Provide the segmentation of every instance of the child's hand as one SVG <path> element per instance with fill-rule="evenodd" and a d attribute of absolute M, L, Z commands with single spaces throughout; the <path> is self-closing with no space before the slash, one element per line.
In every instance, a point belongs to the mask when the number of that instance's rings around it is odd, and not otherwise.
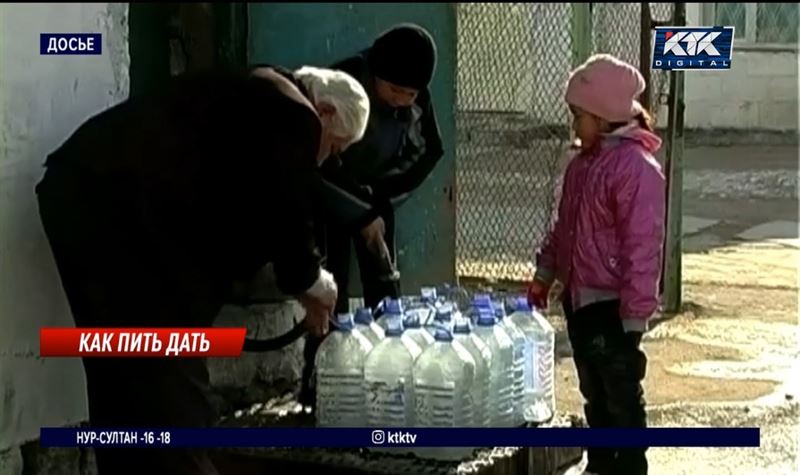
<path fill-rule="evenodd" d="M 546 285 L 538 280 L 534 279 L 532 283 L 529 285 L 527 293 L 528 304 L 537 309 L 546 310 L 548 306 L 548 297 L 550 288 Z"/>

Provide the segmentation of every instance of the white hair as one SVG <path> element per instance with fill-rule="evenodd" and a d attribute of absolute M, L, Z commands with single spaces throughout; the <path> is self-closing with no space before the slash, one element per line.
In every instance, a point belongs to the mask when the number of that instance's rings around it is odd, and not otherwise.
<path fill-rule="evenodd" d="M 336 108 L 336 113 L 331 125 L 333 134 L 345 138 L 352 138 L 351 144 L 361 140 L 365 132 L 370 111 L 370 103 L 366 92 L 362 85 L 354 78 L 343 71 L 308 66 L 305 66 L 294 72 L 295 76 L 306 88 L 311 96 L 315 106 L 324 101 Z"/>

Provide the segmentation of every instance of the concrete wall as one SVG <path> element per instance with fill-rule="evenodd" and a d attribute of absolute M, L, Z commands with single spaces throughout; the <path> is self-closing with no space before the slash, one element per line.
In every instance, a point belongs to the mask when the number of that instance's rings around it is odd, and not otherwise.
<path fill-rule="evenodd" d="M 48 246 L 39 222 L 33 187 L 41 176 L 43 158 L 72 132 L 77 125 L 95 113 L 125 98 L 128 92 L 127 4 L 76 4 L 0 4 L 0 393 L 0 450 L 37 438 L 40 426 L 61 426 L 85 420 L 87 415 L 82 368 L 78 359 L 43 360 L 38 357 L 38 333 L 41 326 L 71 326 L 72 322 Z M 102 33 L 104 53 L 100 56 L 39 56 L 39 35 L 44 32 Z"/>
<path fill-rule="evenodd" d="M 567 123 L 568 115 L 562 99 L 565 84 L 571 65 L 571 9 L 569 4 L 516 4 L 512 7 L 505 4 L 461 4 L 458 15 L 458 107 L 465 110 L 515 112 L 528 114 L 533 123 Z M 685 73 L 686 127 L 691 128 L 724 128 L 790 131 L 798 128 L 798 52 L 742 51 L 734 47 L 733 67 L 727 72 L 689 72 Z M 614 54 L 638 66 L 640 26 L 639 4 L 595 3 L 593 7 L 592 29 L 594 51 Z M 689 3 L 687 7 L 687 20 L 690 25 L 708 24 L 701 17 L 699 3 Z M 650 6 L 656 20 L 669 20 L 672 8 L 664 3 L 654 3 Z M 655 88 L 667 92 L 666 74 L 653 71 Z M 666 124 L 667 110 L 663 107 L 656 111 L 660 124 Z"/>
<path fill-rule="evenodd" d="M 692 128 L 725 128 L 788 131 L 798 130 L 798 51 L 787 52 L 748 50 L 743 52 L 735 43 L 731 70 L 726 72 L 698 72 L 686 73 L 686 126 Z M 710 23 L 702 18 L 700 4 L 691 2 L 687 7 L 687 22 L 692 25 L 704 25 Z"/>

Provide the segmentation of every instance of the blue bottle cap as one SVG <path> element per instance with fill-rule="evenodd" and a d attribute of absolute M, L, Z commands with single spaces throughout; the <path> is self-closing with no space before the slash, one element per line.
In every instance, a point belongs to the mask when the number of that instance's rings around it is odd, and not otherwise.
<path fill-rule="evenodd" d="M 473 296 L 473 307 L 480 308 L 487 308 L 491 309 L 493 306 L 491 296 L 487 294 L 477 294 Z"/>
<path fill-rule="evenodd" d="M 435 331 L 434 338 L 436 341 L 445 342 L 449 342 L 453 341 L 453 337 L 450 331 L 443 328 L 439 328 Z"/>
<path fill-rule="evenodd" d="M 493 326 L 497 323 L 496 318 L 494 311 L 487 309 L 481 309 L 479 311 L 477 321 L 477 326 Z"/>
<path fill-rule="evenodd" d="M 341 331 L 349 331 L 353 329 L 354 325 L 353 314 L 351 313 L 341 313 L 337 315 L 337 319 L 335 329 Z"/>
<path fill-rule="evenodd" d="M 527 300 L 528 299 L 524 297 L 520 297 L 515 300 L 515 311 L 520 312 L 529 312 L 532 310 Z"/>
<path fill-rule="evenodd" d="M 354 318 L 355 323 L 368 325 L 375 321 L 372 314 L 372 310 L 369 308 L 359 308 L 356 312 Z"/>
<path fill-rule="evenodd" d="M 403 305 L 399 299 L 387 299 L 385 306 L 385 314 L 402 315 L 403 313 Z"/>
<path fill-rule="evenodd" d="M 387 318 L 387 327 L 384 333 L 386 337 L 398 337 L 403 334 L 404 330 L 403 322 L 401 316 L 397 315 L 387 315 L 383 318 Z"/>
<path fill-rule="evenodd" d="M 448 322 L 452 319 L 452 315 L 453 311 L 452 305 L 446 304 L 437 309 L 435 317 L 435 320 L 441 322 Z"/>
<path fill-rule="evenodd" d="M 498 303 L 494 305 L 494 314 L 498 321 L 501 320 L 506 317 L 506 313 L 504 305 L 502 303 Z"/>

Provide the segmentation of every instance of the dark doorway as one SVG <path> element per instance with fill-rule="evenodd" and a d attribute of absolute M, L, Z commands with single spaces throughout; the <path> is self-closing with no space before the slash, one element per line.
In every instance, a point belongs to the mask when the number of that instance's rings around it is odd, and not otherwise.
<path fill-rule="evenodd" d="M 131 61 L 130 72 L 130 85 L 131 97 L 157 90 L 171 76 L 216 68 L 237 67 L 246 65 L 246 24 L 247 5 L 243 3 L 216 4 L 205 3 L 129 3 L 129 44 Z"/>

